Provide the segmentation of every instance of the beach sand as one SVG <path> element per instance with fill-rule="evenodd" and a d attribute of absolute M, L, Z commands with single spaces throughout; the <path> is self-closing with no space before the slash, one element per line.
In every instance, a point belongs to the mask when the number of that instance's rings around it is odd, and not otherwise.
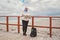
<path fill-rule="evenodd" d="M 50 37 L 49 32 L 49 28 L 37 28 L 37 37 L 30 37 L 31 29 L 31 27 L 28 27 L 27 32 L 27 36 L 23 36 L 22 31 L 22 27 L 21 25 L 20 33 L 18 33 L 17 27 L 13 26 L 14 27 L 9 27 L 9 33 L 8 31 L 7 33 L 5 28 L 7 27 L 2 26 L 2 29 L 0 29 L 0 40 L 60 40 L 60 29 L 53 29 L 52 32 L 52 37 Z"/>

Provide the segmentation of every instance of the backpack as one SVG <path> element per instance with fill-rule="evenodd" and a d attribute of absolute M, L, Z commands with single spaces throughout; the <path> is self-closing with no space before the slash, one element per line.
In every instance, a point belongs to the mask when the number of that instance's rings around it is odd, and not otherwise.
<path fill-rule="evenodd" d="M 31 31 L 30 36 L 32 37 L 36 37 L 37 36 L 37 32 L 36 28 L 32 28 Z"/>

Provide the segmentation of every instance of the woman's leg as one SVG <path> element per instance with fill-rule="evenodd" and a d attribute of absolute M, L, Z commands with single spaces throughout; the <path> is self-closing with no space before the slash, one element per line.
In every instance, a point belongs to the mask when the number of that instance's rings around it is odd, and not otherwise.
<path fill-rule="evenodd" d="M 26 23 L 25 28 L 25 34 L 27 32 L 27 28 L 28 24 L 29 21 L 24 22 Z"/>
<path fill-rule="evenodd" d="M 23 19 L 22 22 L 22 29 L 24 34 L 25 30 L 24 32 L 25 28 L 24 27 L 25 23 Z"/>
<path fill-rule="evenodd" d="M 26 34 L 27 31 L 28 21 L 26 21 L 22 20 L 22 26 L 23 24 L 22 30 L 23 28 L 23 34 Z"/>

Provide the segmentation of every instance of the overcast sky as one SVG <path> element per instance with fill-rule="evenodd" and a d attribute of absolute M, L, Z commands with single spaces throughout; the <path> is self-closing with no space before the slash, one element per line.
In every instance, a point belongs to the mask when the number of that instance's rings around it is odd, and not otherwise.
<path fill-rule="evenodd" d="M 29 12 L 31 15 L 38 16 L 43 16 L 41 15 L 48 16 L 60 16 L 60 0 L 25 0 L 25 2 L 23 2 L 20 0 L 0 0 L 0 15 L 4 15 L 2 16 L 9 15 L 20 15 L 24 8 L 24 6 L 28 6 L 29 10 Z"/>

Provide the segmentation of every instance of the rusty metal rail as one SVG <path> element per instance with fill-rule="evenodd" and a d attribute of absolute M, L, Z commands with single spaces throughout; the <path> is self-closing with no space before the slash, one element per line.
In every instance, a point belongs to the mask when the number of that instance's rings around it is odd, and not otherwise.
<path fill-rule="evenodd" d="M 50 37 L 52 37 L 52 28 L 60 29 L 60 27 L 52 27 L 52 18 L 60 18 L 60 17 L 56 16 L 31 16 L 32 20 L 32 25 L 28 25 L 28 26 L 32 26 L 32 28 L 36 27 L 45 28 L 49 28 L 50 32 Z M 6 25 L 6 30 L 8 33 L 9 29 L 9 25 L 19 26 L 18 27 L 18 33 L 20 33 L 20 26 L 23 26 L 20 24 L 20 20 L 21 16 L 0 16 L 1 17 L 5 17 L 6 19 L 6 23 L 0 23 L 2 25 Z M 38 26 L 34 25 L 34 18 L 49 18 L 49 24 L 50 22 L 49 27 L 47 26 L 40 26 L 36 25 Z M 9 24 L 9 17 L 17 17 L 18 19 L 18 23 L 16 24 Z"/>

